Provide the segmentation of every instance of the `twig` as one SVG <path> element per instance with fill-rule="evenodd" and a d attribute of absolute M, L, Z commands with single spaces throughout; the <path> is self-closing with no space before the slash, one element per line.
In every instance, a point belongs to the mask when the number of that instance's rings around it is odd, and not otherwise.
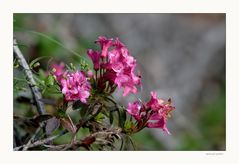
<path fill-rule="evenodd" d="M 51 148 L 57 150 L 67 150 L 72 147 L 73 144 L 77 144 L 78 146 L 82 146 L 82 141 L 74 142 L 70 144 L 58 145 L 47 145 L 45 144 L 67 133 L 68 132 L 67 130 L 63 130 L 58 134 L 56 135 L 45 139 L 39 140 L 33 143 L 28 144 L 28 143 L 24 145 L 17 147 L 14 148 L 14 151 L 17 151 L 21 149 L 26 150 L 30 148 L 42 145 L 46 147 Z M 96 141 L 102 143 L 106 144 L 111 142 L 104 139 L 106 137 L 113 134 L 117 134 L 120 133 L 121 130 L 118 129 L 114 131 L 102 131 L 94 133 L 88 136 L 95 137 L 96 137 Z"/>
<path fill-rule="evenodd" d="M 13 42 L 13 49 L 15 57 L 17 58 L 20 64 L 23 68 L 28 81 L 29 81 L 29 86 L 31 89 L 34 99 L 36 103 L 38 113 L 40 114 L 44 114 L 46 113 L 45 111 L 44 104 L 40 101 L 38 100 L 42 99 L 42 96 L 40 92 L 38 87 L 37 86 L 36 82 L 33 77 L 33 75 L 21 51 L 18 46 L 16 39 L 14 37 Z"/>
<path fill-rule="evenodd" d="M 44 126 L 46 124 L 42 123 L 41 123 L 37 130 L 35 132 L 30 139 L 26 145 L 23 149 L 23 151 L 27 150 L 28 149 L 30 144 L 33 142 L 34 142 L 35 138 L 40 131 Z"/>
<path fill-rule="evenodd" d="M 56 145 L 48 145 L 44 144 L 43 146 L 47 148 L 47 150 L 53 151 L 62 150 L 66 147 L 68 146 L 68 144 Z"/>
<path fill-rule="evenodd" d="M 66 130 L 64 130 L 62 131 L 58 134 L 54 136 L 49 137 L 45 139 L 39 140 L 33 143 L 29 144 L 27 144 L 14 148 L 14 151 L 17 151 L 21 149 L 22 147 L 23 149 L 23 150 L 28 149 L 34 147 L 42 145 L 44 145 L 44 144 L 49 142 L 63 135 L 68 131 Z M 28 148 L 26 149 L 25 146 L 26 147 Z"/>

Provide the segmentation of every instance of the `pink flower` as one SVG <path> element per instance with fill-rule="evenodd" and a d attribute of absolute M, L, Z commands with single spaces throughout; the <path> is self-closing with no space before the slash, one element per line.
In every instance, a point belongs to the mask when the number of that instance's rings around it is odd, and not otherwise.
<path fill-rule="evenodd" d="M 140 77 L 134 74 L 134 70 L 136 66 L 136 61 L 133 57 L 129 55 L 128 49 L 117 39 L 116 42 L 116 49 L 112 50 L 109 54 L 109 58 L 112 68 L 116 73 L 115 83 L 116 83 L 119 88 L 121 88 L 121 86 L 124 90 L 123 96 L 125 96 L 129 94 L 130 92 L 132 93 L 136 93 L 137 91 L 136 85 L 141 85 L 140 78 Z"/>
<path fill-rule="evenodd" d="M 100 57 L 100 52 L 96 51 L 93 51 L 92 49 L 89 49 L 88 51 L 87 49 L 87 53 L 88 55 L 91 59 L 94 65 L 94 69 L 97 70 L 100 68 L 100 59 L 101 55 Z"/>
<path fill-rule="evenodd" d="M 90 96 L 90 92 L 91 86 L 89 82 L 87 80 L 84 74 L 80 71 L 75 71 L 77 72 L 67 73 L 66 77 L 61 79 L 60 83 L 61 85 L 63 95 L 64 94 L 66 102 L 67 101 L 72 101 L 79 100 L 84 103 L 86 103 L 86 99 Z"/>
<path fill-rule="evenodd" d="M 146 107 L 152 109 L 152 115 L 150 115 L 149 120 L 147 124 L 147 127 L 152 128 L 159 128 L 163 129 L 166 133 L 170 134 L 169 130 L 168 130 L 166 125 L 167 119 L 169 115 L 170 112 L 176 108 L 172 106 L 171 105 L 171 99 L 168 100 L 168 102 L 166 102 L 162 99 L 158 99 L 157 97 L 157 93 L 155 92 L 151 92 L 151 97 L 150 101 L 146 104 Z"/>
<path fill-rule="evenodd" d="M 109 62 L 108 63 L 109 65 L 109 69 L 113 69 L 115 72 L 119 72 L 124 68 L 123 63 L 124 62 L 120 61 L 121 59 L 121 55 L 119 51 L 115 49 L 114 49 L 108 53 Z"/>
<path fill-rule="evenodd" d="M 150 101 L 146 104 L 147 107 L 152 109 L 155 110 L 159 110 L 157 109 L 164 107 L 162 106 L 163 100 L 162 99 L 158 99 L 157 97 L 157 93 L 155 92 L 151 92 L 151 97 Z"/>
<path fill-rule="evenodd" d="M 162 99 L 158 99 L 157 97 L 157 93 L 155 92 L 151 92 L 151 98 L 149 102 L 144 105 L 138 101 L 132 102 L 134 103 L 129 103 L 127 108 L 127 112 L 131 115 L 138 121 L 143 120 L 147 120 L 145 121 L 143 126 L 147 126 L 149 128 L 159 128 L 166 132 L 166 133 L 170 134 L 170 133 L 166 125 L 168 117 L 170 112 L 176 108 L 172 106 L 171 105 L 171 99 L 168 100 L 168 102 L 166 102 Z"/>
<path fill-rule="evenodd" d="M 126 46 L 121 42 L 120 41 L 118 37 L 115 39 L 114 47 L 115 45 L 117 48 L 121 48 Z"/>
<path fill-rule="evenodd" d="M 122 87 L 124 91 L 123 94 L 123 96 L 125 96 L 129 94 L 130 92 L 132 93 L 136 93 L 137 91 L 136 85 L 140 85 L 141 84 L 140 79 L 140 77 L 135 75 L 132 68 L 128 67 L 129 68 L 123 68 L 125 69 L 117 73 L 115 80 L 115 82 L 120 89 Z"/>
<path fill-rule="evenodd" d="M 53 73 L 52 73 L 54 77 L 55 77 L 57 81 L 60 81 L 62 78 L 65 71 L 64 70 L 65 64 L 63 63 L 59 63 L 61 64 L 53 64 L 52 69 Z"/>
<path fill-rule="evenodd" d="M 125 96 L 129 94 L 130 93 L 137 93 L 137 89 L 133 80 L 130 76 L 124 74 L 120 74 L 115 78 L 115 82 L 119 88 L 123 88 L 123 96 Z"/>
<path fill-rule="evenodd" d="M 103 78 L 111 83 L 112 85 L 115 84 L 116 73 L 111 69 L 110 69 L 106 70 L 107 71 L 103 74 Z"/>
<path fill-rule="evenodd" d="M 108 85 L 102 83 L 110 82 L 110 87 L 113 88 L 111 91 L 115 90 L 115 83 L 119 88 L 123 88 L 123 96 L 125 96 L 129 94 L 130 93 L 136 93 L 137 91 L 137 85 L 141 85 L 140 76 L 136 75 L 135 75 L 134 71 L 136 67 L 136 60 L 129 54 L 128 50 L 123 43 L 122 44 L 118 38 L 114 39 L 116 40 L 110 39 L 105 38 L 107 37 L 101 36 L 96 41 L 101 47 L 101 52 L 94 51 L 90 49 L 90 50 L 87 51 L 88 56 L 90 57 L 94 65 L 94 69 L 96 70 L 100 69 L 100 73 L 99 77 L 100 79 L 96 81 L 101 84 L 96 85 L 103 87 Z M 104 87 L 99 89 L 104 90 Z"/>
<path fill-rule="evenodd" d="M 109 47 L 112 46 L 113 40 L 114 39 L 108 39 L 104 36 L 100 36 L 100 38 L 99 36 L 97 41 L 96 39 L 96 43 L 100 44 L 102 52 L 101 55 L 102 57 L 106 57 L 108 54 L 107 55 Z"/>
<path fill-rule="evenodd" d="M 148 122 L 147 125 L 148 128 L 158 128 L 163 129 L 163 132 L 164 130 L 167 134 L 171 134 L 168 129 L 166 125 L 166 120 L 163 116 L 162 118 L 155 120 L 150 119 L 150 121 L 155 121 L 153 122 Z"/>
<path fill-rule="evenodd" d="M 88 70 L 86 73 L 86 76 L 90 78 L 92 78 L 94 75 L 92 70 Z"/>
<path fill-rule="evenodd" d="M 142 108 L 140 102 L 136 101 L 132 103 L 129 103 L 127 108 L 127 112 L 131 115 L 137 120 L 140 120 L 141 116 L 140 118 L 141 108 Z"/>
<path fill-rule="evenodd" d="M 134 74 L 134 70 L 136 66 L 136 61 L 133 57 L 129 55 L 128 49 L 124 46 L 124 44 L 120 42 L 118 38 L 116 38 L 116 40 L 114 44 L 115 48 L 108 52 L 109 63 L 107 68 L 110 69 L 112 69 L 115 73 L 114 81 L 116 85 L 120 88 L 122 87 L 124 89 L 123 96 L 125 96 L 129 94 L 130 92 L 132 93 L 136 93 L 137 91 L 136 85 L 140 85 L 141 84 L 140 79 L 140 77 Z"/>

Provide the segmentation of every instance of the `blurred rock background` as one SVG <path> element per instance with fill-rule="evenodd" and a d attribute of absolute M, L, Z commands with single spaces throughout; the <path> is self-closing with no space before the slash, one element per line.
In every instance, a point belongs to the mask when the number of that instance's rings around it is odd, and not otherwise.
<path fill-rule="evenodd" d="M 225 48 L 226 36 L 225 31 L 226 25 L 225 14 L 14 14 L 14 33 L 20 43 L 28 61 L 30 61 L 39 56 L 53 56 L 55 61 L 60 61 L 77 63 L 79 59 L 63 49 L 63 48 L 45 38 L 23 31 L 28 30 L 38 31 L 58 40 L 68 48 L 86 56 L 86 48 L 99 48 L 93 43 L 99 35 L 104 35 L 110 37 L 119 37 L 128 48 L 132 55 L 137 59 L 138 65 L 138 69 L 142 75 L 143 89 L 139 94 L 126 97 L 121 97 L 121 91 L 117 91 L 115 95 L 120 102 L 125 105 L 137 97 L 148 101 L 151 90 L 157 91 L 159 96 L 165 98 L 171 97 L 176 108 L 168 122 L 168 127 L 172 134 L 170 136 L 166 134 L 161 130 L 155 129 L 149 129 L 142 131 L 134 136 L 136 147 L 140 150 L 225 150 L 225 116 L 226 112 L 225 93 Z M 14 102 L 14 113 L 18 109 L 18 104 Z M 43 66 L 47 67 L 47 63 L 41 63 Z"/>

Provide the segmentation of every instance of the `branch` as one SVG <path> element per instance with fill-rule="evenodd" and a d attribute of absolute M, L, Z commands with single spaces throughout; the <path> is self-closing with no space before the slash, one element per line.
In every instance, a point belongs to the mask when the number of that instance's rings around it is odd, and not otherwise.
<path fill-rule="evenodd" d="M 29 148 L 29 144 L 30 146 L 33 141 L 34 143 L 35 138 L 40 131 L 44 125 L 44 123 L 40 124 L 40 125 L 36 131 L 32 136 L 26 145 L 23 149 L 23 151 L 27 150 Z"/>
<path fill-rule="evenodd" d="M 44 114 L 46 113 L 45 110 L 43 102 L 40 101 L 40 99 L 42 99 L 41 91 L 40 93 L 38 86 L 37 88 L 36 82 L 33 77 L 33 75 L 22 53 L 17 44 L 17 42 L 15 38 L 13 40 L 13 51 L 15 56 L 18 60 L 20 64 L 23 68 L 28 81 L 29 81 L 29 86 L 31 89 L 33 96 L 34 99 L 36 103 L 38 113 L 40 114 Z"/>
<path fill-rule="evenodd" d="M 14 151 L 17 151 L 21 149 L 22 147 L 24 151 L 25 150 L 26 150 L 30 148 L 46 144 L 47 143 L 65 134 L 66 132 L 67 134 L 67 130 L 64 130 L 62 131 L 58 134 L 54 136 L 49 137 L 45 139 L 39 140 L 35 142 L 30 144 L 28 143 L 24 145 L 17 147 L 14 148 Z"/>

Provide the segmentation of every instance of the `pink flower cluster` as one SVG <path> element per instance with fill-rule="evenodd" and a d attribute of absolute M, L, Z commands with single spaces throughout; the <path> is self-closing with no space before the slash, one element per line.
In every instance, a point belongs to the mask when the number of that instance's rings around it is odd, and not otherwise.
<path fill-rule="evenodd" d="M 97 51 L 94 51 L 90 49 L 86 52 L 91 59 L 94 65 L 94 68 L 97 72 L 100 68 L 103 73 L 99 78 L 101 78 L 101 79 L 97 81 L 105 83 L 109 80 L 109 84 L 113 85 L 116 84 L 119 88 L 123 88 L 124 92 L 123 91 L 123 96 L 125 96 L 129 94 L 130 93 L 136 93 L 137 91 L 136 85 L 141 85 L 140 76 L 136 75 L 135 75 L 134 71 L 136 66 L 136 60 L 129 54 L 128 50 L 123 43 L 121 43 L 117 37 L 115 41 L 112 39 L 108 39 L 104 36 L 100 36 L 97 41 L 95 42 L 99 44 L 101 48 L 101 52 Z"/>
<path fill-rule="evenodd" d="M 84 73 L 80 71 L 72 72 L 64 71 L 64 64 L 59 64 L 61 65 L 53 65 L 53 74 L 55 77 L 61 88 L 61 90 L 64 95 L 65 100 L 68 101 L 72 101 L 79 100 L 84 103 L 86 103 L 86 100 L 90 95 L 91 86 L 84 74 Z"/>
<path fill-rule="evenodd" d="M 108 39 L 104 36 L 100 36 L 95 42 L 100 45 L 101 49 L 100 51 L 95 51 L 91 49 L 87 50 L 88 55 L 92 61 L 94 66 L 95 73 L 92 72 L 92 70 L 80 71 L 68 71 L 64 70 L 64 64 L 57 65 L 53 65 L 54 70 L 53 74 L 60 87 L 66 101 L 74 101 L 79 100 L 85 104 L 90 95 L 90 91 L 92 93 L 92 97 L 97 94 L 101 95 L 102 93 L 107 96 L 114 92 L 116 87 L 123 88 L 123 97 L 131 93 L 137 93 L 137 86 L 141 86 L 141 77 L 134 73 L 136 66 L 136 61 L 133 56 L 131 56 L 128 50 L 122 42 L 120 42 L 118 38 L 114 39 Z M 176 108 L 171 105 L 171 98 L 167 101 L 158 98 L 156 92 L 151 92 L 151 98 L 146 104 L 140 101 L 136 101 L 128 104 L 127 112 L 136 119 L 135 126 L 133 126 L 131 130 L 135 132 L 139 131 L 145 127 L 152 128 L 159 128 L 166 132 L 166 133 L 170 134 L 166 125 L 168 117 L 170 116 L 170 112 Z"/>
<path fill-rule="evenodd" d="M 145 120 L 144 124 L 149 128 L 159 128 L 163 129 L 166 133 L 170 134 L 170 133 L 166 125 L 167 119 L 169 117 L 169 113 L 176 108 L 171 105 L 171 99 L 168 100 L 168 102 L 166 102 L 162 99 L 158 99 L 157 97 L 157 93 L 155 92 L 151 92 L 151 97 L 150 101 L 145 104 L 142 103 L 138 101 L 132 102 L 134 103 L 129 103 L 127 108 L 127 112 L 134 117 L 137 121 L 144 120 Z"/>

